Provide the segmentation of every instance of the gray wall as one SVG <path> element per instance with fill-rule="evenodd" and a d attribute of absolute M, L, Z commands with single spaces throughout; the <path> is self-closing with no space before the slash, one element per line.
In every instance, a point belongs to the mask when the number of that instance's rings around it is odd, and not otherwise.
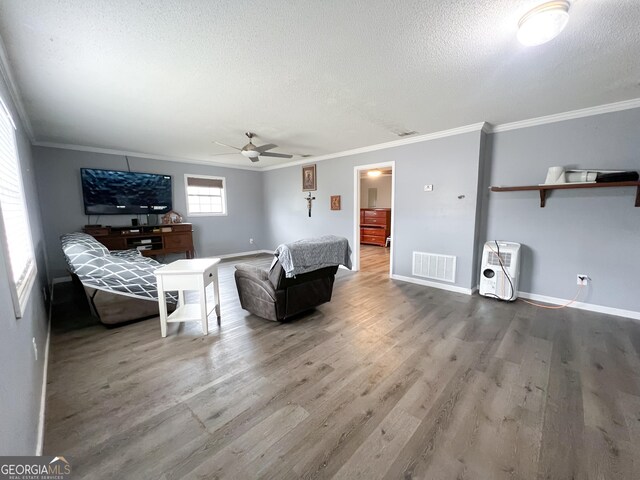
<path fill-rule="evenodd" d="M 43 286 L 46 291 L 46 260 L 39 209 L 39 204 L 33 171 L 33 164 L 30 144 L 20 123 L 17 113 L 12 109 L 12 115 L 19 128 L 16 133 L 30 224 L 37 264 L 38 277 L 33 286 L 22 318 L 15 319 L 9 287 L 9 274 L 6 268 L 6 260 L 0 248 L 0 304 L 4 306 L 0 311 L 0 392 L 0 455 L 33 455 L 36 450 L 39 413 L 44 366 L 44 358 L 48 319 L 43 296 Z M 12 108 L 11 99 L 4 82 L 0 76 L 0 96 L 8 107 Z M 31 340 L 35 339 L 39 354 L 36 361 Z"/>
<path fill-rule="evenodd" d="M 265 248 L 264 229 L 264 214 L 261 172 L 129 157 L 131 171 L 167 174 L 173 176 L 173 209 L 183 215 L 185 221 L 194 224 L 194 242 L 197 254 L 201 257 L 229 254 Z M 127 170 L 126 159 L 122 156 L 43 147 L 33 147 L 36 161 L 36 175 L 41 198 L 44 229 L 51 274 L 53 278 L 66 275 L 66 265 L 60 247 L 59 238 L 62 234 L 79 230 L 88 222 L 83 207 L 80 173 L 80 167 Z M 184 173 L 220 176 L 226 177 L 228 216 L 187 217 L 184 178 Z M 97 222 L 104 225 L 128 225 L 135 215 L 102 215 Z M 249 244 L 249 238 L 254 238 L 255 244 Z M 96 216 L 91 216 L 92 223 L 96 223 Z"/>
<path fill-rule="evenodd" d="M 391 208 L 392 202 L 392 179 L 390 176 L 368 177 L 368 176 L 361 179 L 361 184 L 360 207 L 363 208 L 369 207 L 368 202 L 368 189 L 373 188 L 377 189 L 377 195 L 376 208 Z"/>
<path fill-rule="evenodd" d="M 640 266 L 640 208 L 634 208 L 635 188 L 555 191 L 548 196 L 545 208 L 540 208 L 538 192 L 519 192 L 489 193 L 486 188 L 490 185 L 521 185 L 543 183 L 549 166 L 562 166 L 580 168 L 625 169 L 640 170 L 640 108 L 489 135 L 488 147 L 492 159 L 491 168 L 485 172 L 484 201 L 483 240 L 496 239 L 520 242 L 524 245 L 520 291 L 568 299 L 576 295 L 576 274 L 588 274 L 592 279 L 592 284 L 579 301 L 640 312 L 639 281 L 637 277 Z"/>
<path fill-rule="evenodd" d="M 190 218 L 196 229 L 196 247 L 200 255 L 214 255 L 261 248 L 273 249 L 280 243 L 330 232 L 353 240 L 353 166 L 396 160 L 395 274 L 411 276 L 411 252 L 417 250 L 458 256 L 457 285 L 468 288 L 476 284 L 480 248 L 486 239 L 514 240 L 524 245 L 520 290 L 559 298 L 572 298 L 576 290 L 576 273 L 589 274 L 594 281 L 581 301 L 640 312 L 636 273 L 640 268 L 637 246 L 640 235 L 640 208 L 633 207 L 634 189 L 615 189 L 556 191 L 551 194 L 544 209 L 539 208 L 537 192 L 488 193 L 487 186 L 494 184 L 511 185 L 543 183 L 548 166 L 640 169 L 640 109 L 636 109 L 489 135 L 478 132 L 318 162 L 318 189 L 311 219 L 307 215 L 299 166 L 263 172 L 255 172 L 134 158 L 130 159 L 132 170 L 173 174 L 175 210 L 185 212 L 183 173 L 219 175 L 227 177 L 229 217 Z M 33 290 L 23 319 L 15 320 L 10 308 L 3 309 L 1 318 L 3 331 L 0 343 L 0 454 L 31 454 L 35 449 L 46 330 L 46 315 L 41 287 L 44 283 L 46 258 L 49 251 L 51 278 L 64 273 L 65 268 L 60 251 L 58 237 L 87 223 L 82 210 L 79 167 L 126 168 L 123 157 L 47 148 L 34 148 L 38 187 L 36 191 L 30 147 L 20 127 L 18 139 L 40 281 Z M 0 257 L 0 302 L 11 305 L 4 262 Z M 342 211 L 330 211 L 329 196 L 342 195 Z M 131 216 L 99 220 L 104 224 L 128 223 Z M 38 207 L 39 191 L 46 234 L 46 250 Z M 34 337 L 41 354 L 35 362 L 30 342 Z M 0 94 L 7 103 L 9 98 L 4 84 L 0 83 Z M 423 193 L 423 184 L 434 184 L 434 192 Z M 248 237 L 256 238 L 256 246 L 248 245 Z"/>
<path fill-rule="evenodd" d="M 482 133 L 478 131 L 470 133 L 323 161 L 317 164 L 317 181 L 318 189 L 311 219 L 307 217 L 306 204 L 301 187 L 301 165 L 264 172 L 264 185 L 267 225 L 267 238 L 272 249 L 281 243 L 315 235 L 334 234 L 347 237 L 353 245 L 354 166 L 391 161 L 396 161 L 396 178 L 394 274 L 411 276 L 413 250 L 457 256 L 457 273 L 455 285 L 466 288 L 474 286 L 473 266 L 476 210 L 481 141 Z M 330 211 L 330 195 L 342 195 L 342 211 Z M 423 192 L 424 184 L 434 184 L 434 192 Z"/>

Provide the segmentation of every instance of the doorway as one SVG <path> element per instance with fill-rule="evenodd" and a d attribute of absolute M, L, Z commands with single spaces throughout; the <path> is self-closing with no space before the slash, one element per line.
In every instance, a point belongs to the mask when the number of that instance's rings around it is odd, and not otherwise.
<path fill-rule="evenodd" d="M 354 228 L 353 269 L 366 271 L 371 273 L 384 272 L 391 276 L 393 269 L 393 261 L 394 243 L 393 239 L 394 225 L 395 176 L 395 161 L 375 164 L 354 166 Z"/>

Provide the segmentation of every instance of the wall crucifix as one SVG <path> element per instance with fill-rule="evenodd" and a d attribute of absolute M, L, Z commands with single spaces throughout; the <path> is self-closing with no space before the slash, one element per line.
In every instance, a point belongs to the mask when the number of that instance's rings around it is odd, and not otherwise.
<path fill-rule="evenodd" d="M 312 201 L 316 199 L 316 198 L 314 195 L 312 198 L 311 192 L 308 192 L 308 196 L 306 197 L 305 198 L 307 202 L 308 214 L 309 217 L 311 217 Z"/>

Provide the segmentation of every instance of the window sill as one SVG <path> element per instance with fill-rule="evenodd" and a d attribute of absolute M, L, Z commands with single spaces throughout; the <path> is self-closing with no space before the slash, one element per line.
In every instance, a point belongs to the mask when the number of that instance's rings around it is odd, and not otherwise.
<path fill-rule="evenodd" d="M 35 283 L 37 272 L 35 265 L 32 265 L 24 280 L 24 285 L 20 294 L 16 291 L 15 297 L 13 300 L 16 319 L 19 319 L 23 317 Z M 13 286 L 15 290 L 15 283 Z"/>
<path fill-rule="evenodd" d="M 187 213 L 187 217 L 196 217 L 215 216 L 228 216 L 228 214 L 226 213 Z"/>

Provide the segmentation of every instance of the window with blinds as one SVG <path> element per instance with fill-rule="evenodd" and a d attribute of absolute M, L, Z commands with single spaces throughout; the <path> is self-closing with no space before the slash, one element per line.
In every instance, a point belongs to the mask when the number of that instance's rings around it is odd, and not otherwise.
<path fill-rule="evenodd" d="M 185 187 L 187 199 L 188 216 L 223 215 L 227 215 L 226 204 L 226 198 L 225 177 L 219 177 L 185 174 Z"/>
<path fill-rule="evenodd" d="M 20 166 L 17 150 L 15 134 L 15 125 L 9 112 L 4 103 L 0 98 L 0 215 L 2 219 L 2 240 L 7 270 L 10 276 L 11 291 L 16 318 L 22 317 L 23 310 L 36 273 L 34 256 Z"/>

